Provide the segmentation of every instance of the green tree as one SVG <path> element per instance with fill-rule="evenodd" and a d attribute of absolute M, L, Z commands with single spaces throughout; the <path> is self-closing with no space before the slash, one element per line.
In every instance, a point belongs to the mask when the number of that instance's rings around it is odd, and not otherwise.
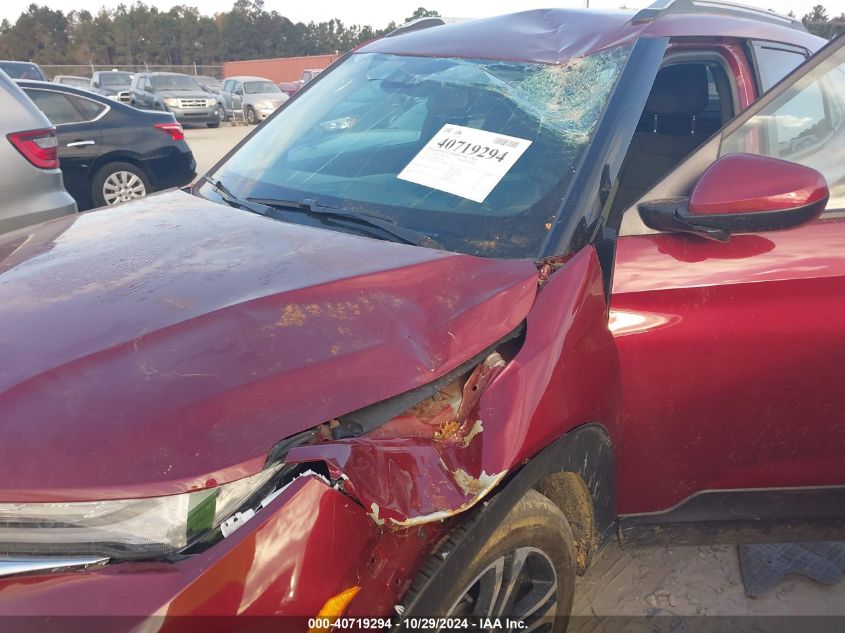
<path fill-rule="evenodd" d="M 0 30 L 0 49 L 5 57 L 22 60 L 28 60 L 40 63 L 54 63 L 53 60 L 67 60 L 70 42 L 68 20 L 62 11 L 55 11 L 47 7 L 31 4 L 11 27 L 7 21 Z"/>
<path fill-rule="evenodd" d="M 423 7 L 420 7 L 415 10 L 413 14 L 405 20 L 405 23 L 409 22 L 416 19 L 427 17 L 440 17 L 440 14 L 436 11 L 432 10 L 428 10 Z"/>
<path fill-rule="evenodd" d="M 347 25 L 337 18 L 322 22 L 295 23 L 274 10 L 268 12 L 263 0 L 235 0 L 231 10 L 211 16 L 202 15 L 195 6 L 177 5 L 165 12 L 138 0 L 123 3 L 111 10 L 102 9 L 95 15 L 86 10 L 72 11 L 65 15 L 46 6 L 30 5 L 13 24 L 7 20 L 0 22 L 0 55 L 5 58 L 36 61 L 43 64 L 162 65 L 219 64 L 223 61 L 342 52 L 395 29 L 394 21 L 379 29 L 369 25 Z M 407 21 L 421 17 L 436 16 L 438 12 L 419 7 Z"/>
<path fill-rule="evenodd" d="M 811 11 L 803 16 L 802 21 L 805 25 L 815 23 L 824 23 L 829 21 L 827 11 L 824 6 L 819 4 L 820 5 L 815 5 Z"/>

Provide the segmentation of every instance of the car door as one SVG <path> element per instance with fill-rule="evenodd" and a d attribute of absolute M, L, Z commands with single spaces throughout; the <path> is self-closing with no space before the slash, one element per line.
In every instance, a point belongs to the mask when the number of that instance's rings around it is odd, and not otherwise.
<path fill-rule="evenodd" d="M 222 85 L 221 90 L 220 97 L 227 115 L 232 112 L 232 104 L 231 97 L 232 99 L 231 89 L 234 82 L 230 80 L 225 80 Z"/>
<path fill-rule="evenodd" d="M 147 76 L 141 82 L 143 93 L 144 107 L 147 109 L 154 109 L 155 103 L 155 95 L 153 89 L 151 77 Z"/>
<path fill-rule="evenodd" d="M 763 154 L 813 167 L 825 175 L 831 194 L 826 210 L 819 219 L 790 230 L 734 235 L 727 244 L 690 235 L 655 231 L 645 226 L 635 206 L 625 211 L 616 248 L 610 320 L 620 359 L 623 399 L 618 456 L 617 507 L 624 528 L 643 520 L 659 523 L 714 508 L 733 519 L 762 519 L 768 513 L 807 518 L 835 510 L 831 500 L 845 489 L 845 327 L 845 130 L 845 39 L 827 46 L 704 145 L 652 189 L 642 200 L 675 198 L 686 194 L 716 157 L 737 152 Z M 754 503 L 775 496 L 801 503 Z"/>
<path fill-rule="evenodd" d="M 232 110 L 243 110 L 243 89 L 244 91 L 243 83 L 239 81 L 235 81 L 233 86 L 232 99 Z"/>
<path fill-rule="evenodd" d="M 102 135 L 98 121 L 106 112 L 109 107 L 95 100 L 53 89 L 25 88 L 27 94 L 42 111 L 56 128 L 60 163 L 65 186 L 81 207 L 87 207 L 90 193 L 90 179 L 95 160 L 100 155 Z"/>

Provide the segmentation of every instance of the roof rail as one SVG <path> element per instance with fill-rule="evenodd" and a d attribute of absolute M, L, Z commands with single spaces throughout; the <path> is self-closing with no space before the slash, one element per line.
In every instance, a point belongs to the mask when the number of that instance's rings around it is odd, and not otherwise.
<path fill-rule="evenodd" d="M 737 17 L 745 17 L 807 31 L 800 19 L 779 14 L 770 10 L 762 9 L 724 0 L 656 0 L 653 4 L 635 14 L 631 22 L 636 23 L 650 22 L 666 15 L 681 14 L 710 14 L 731 15 Z"/>
<path fill-rule="evenodd" d="M 385 35 L 385 37 L 392 37 L 404 34 L 410 32 L 429 28 L 442 25 L 446 23 L 444 19 L 440 17 L 421 17 L 406 23 Z"/>

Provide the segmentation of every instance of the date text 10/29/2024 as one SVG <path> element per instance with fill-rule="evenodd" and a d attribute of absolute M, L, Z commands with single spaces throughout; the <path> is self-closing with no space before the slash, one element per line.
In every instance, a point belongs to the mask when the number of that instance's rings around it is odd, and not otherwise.
<path fill-rule="evenodd" d="M 528 627 L 523 620 L 508 618 L 465 618 L 411 617 L 398 621 L 400 630 L 419 631 L 437 630 L 442 631 L 519 631 Z M 383 631 L 393 629 L 394 622 L 388 618 L 311 618 L 308 622 L 309 630 L 316 631 L 355 631 L 366 630 Z"/>

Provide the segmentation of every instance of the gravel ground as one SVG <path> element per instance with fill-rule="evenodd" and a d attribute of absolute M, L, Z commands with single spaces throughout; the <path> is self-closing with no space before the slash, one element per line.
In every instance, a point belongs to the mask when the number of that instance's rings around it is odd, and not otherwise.
<path fill-rule="evenodd" d="M 606 548 L 576 585 L 575 616 L 651 616 L 655 615 L 682 616 L 704 615 L 735 616 L 828 615 L 845 616 L 845 581 L 829 587 L 798 575 L 790 575 L 780 584 L 762 597 L 754 599 L 746 596 L 741 577 L 737 546 L 634 547 L 623 549 L 614 544 Z"/>

